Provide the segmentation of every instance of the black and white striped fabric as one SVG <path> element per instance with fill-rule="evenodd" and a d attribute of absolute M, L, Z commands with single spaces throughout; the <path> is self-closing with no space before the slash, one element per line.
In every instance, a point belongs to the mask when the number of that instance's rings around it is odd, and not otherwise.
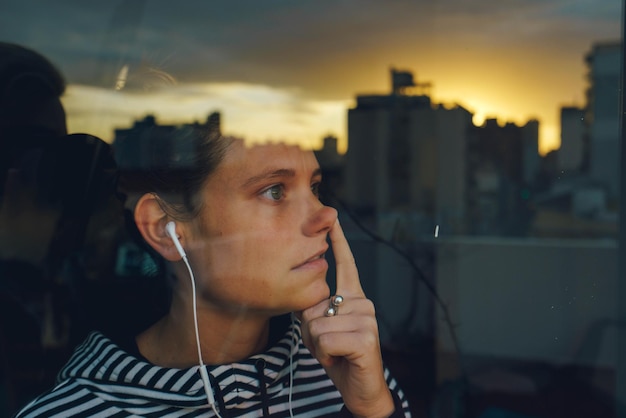
<path fill-rule="evenodd" d="M 34 400 L 18 414 L 18 418 L 50 417 L 214 417 L 214 412 L 209 406 L 197 366 L 186 369 L 176 369 L 159 367 L 130 355 L 102 334 L 94 331 L 77 350 L 59 375 L 59 383 L 54 389 Z M 209 367 L 210 380 L 214 390 L 218 412 L 223 417 L 290 417 L 289 393 L 290 365 L 293 366 L 293 385 L 291 407 L 294 417 L 336 416 L 343 407 L 342 398 L 321 366 L 302 343 L 298 322 L 292 324 L 279 342 L 264 353 L 253 356 L 239 363 Z M 395 381 L 386 370 L 386 375 L 390 388 L 402 404 L 401 416 L 410 416 L 408 405 Z"/>

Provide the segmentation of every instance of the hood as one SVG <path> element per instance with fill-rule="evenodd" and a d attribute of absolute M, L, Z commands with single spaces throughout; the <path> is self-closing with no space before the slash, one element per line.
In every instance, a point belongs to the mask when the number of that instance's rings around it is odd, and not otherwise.
<path fill-rule="evenodd" d="M 143 404 L 141 411 L 145 412 L 145 404 L 153 403 L 174 408 L 208 408 L 207 400 L 198 366 L 183 369 L 163 368 L 132 356 L 123 350 L 111 340 L 99 332 L 93 332 L 77 349 L 71 359 L 59 374 L 59 381 L 75 380 L 88 387 L 94 393 L 103 398 L 122 403 Z M 265 403 L 273 397 L 285 395 L 289 389 L 290 367 L 290 353 L 294 374 L 298 368 L 299 349 L 307 349 L 295 342 L 301 342 L 299 322 L 295 321 L 280 340 L 265 352 L 236 363 L 207 367 L 217 403 L 220 410 L 236 408 L 247 409 L 259 403 L 259 398 Z"/>

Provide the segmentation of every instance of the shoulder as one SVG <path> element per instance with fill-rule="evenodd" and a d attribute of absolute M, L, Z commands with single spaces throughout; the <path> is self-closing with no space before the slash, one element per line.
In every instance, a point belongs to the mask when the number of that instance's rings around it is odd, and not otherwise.
<path fill-rule="evenodd" d="M 59 373 L 58 378 L 58 383 L 55 387 L 39 396 L 27 405 L 17 414 L 15 418 L 30 417 L 59 417 L 89 416 L 106 411 L 110 408 L 102 398 L 98 396 L 98 392 L 107 391 L 113 382 L 98 379 L 98 376 L 111 371 L 115 352 L 122 352 L 114 343 L 98 332 L 92 332 L 82 344 L 77 347 L 72 357 Z"/>
<path fill-rule="evenodd" d="M 61 383 L 51 390 L 41 395 L 21 410 L 16 416 L 16 418 L 53 417 L 60 417 L 83 416 L 90 415 L 92 410 L 98 407 L 100 403 L 94 393 L 84 386 L 73 380 L 69 380 Z"/>

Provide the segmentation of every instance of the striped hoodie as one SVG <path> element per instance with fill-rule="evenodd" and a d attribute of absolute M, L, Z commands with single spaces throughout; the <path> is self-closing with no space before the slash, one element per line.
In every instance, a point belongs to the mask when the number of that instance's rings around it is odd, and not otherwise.
<path fill-rule="evenodd" d="M 208 403 L 198 365 L 185 369 L 163 368 L 132 355 L 99 332 L 93 332 L 77 349 L 69 361 L 59 373 L 57 386 L 33 401 L 17 414 L 18 418 L 49 417 L 215 417 L 215 413 Z M 265 352 L 236 363 L 208 367 L 209 377 L 214 394 L 217 410 L 221 417 L 290 417 L 290 369 L 293 369 L 293 388 L 291 392 L 291 411 L 295 417 L 351 416 L 343 404 L 341 396 L 321 366 L 302 343 L 299 322 L 293 322 L 279 341 Z M 396 382 L 385 369 L 385 375 L 396 402 L 396 410 L 393 417 L 410 417 L 408 404 Z"/>

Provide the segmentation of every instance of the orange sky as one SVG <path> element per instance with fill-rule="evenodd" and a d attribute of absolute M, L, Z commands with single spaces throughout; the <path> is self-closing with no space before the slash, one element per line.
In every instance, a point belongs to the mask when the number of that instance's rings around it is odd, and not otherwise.
<path fill-rule="evenodd" d="M 390 91 L 389 66 L 380 59 L 365 71 L 359 73 L 359 60 L 356 56 L 354 68 L 345 66 L 321 66 L 330 84 L 316 90 L 316 85 L 310 88 L 318 97 L 307 96 L 301 87 L 280 88 L 250 83 L 190 83 L 166 84 L 150 91 L 117 91 L 71 84 L 64 100 L 68 113 L 70 130 L 92 132 L 108 141 L 112 139 L 112 128 L 129 127 L 133 120 L 150 113 L 156 115 L 160 123 L 177 123 L 204 120 L 211 111 L 222 112 L 223 127 L 225 132 L 260 139 L 291 139 L 318 147 L 323 136 L 330 134 L 339 137 L 341 150 L 345 150 L 347 130 L 347 111 L 358 94 L 386 94 Z M 458 103 L 475 114 L 474 123 L 480 126 L 485 118 L 497 117 L 501 123 L 509 121 L 521 125 L 534 118 L 540 121 L 540 153 L 557 148 L 560 142 L 559 110 L 562 105 L 583 105 L 584 79 L 583 51 L 577 63 L 551 56 L 534 57 L 534 63 L 528 61 L 528 55 L 497 60 L 492 55 L 468 54 L 461 52 L 414 61 L 407 60 L 396 68 L 413 71 L 417 82 L 432 82 L 430 92 L 433 102 L 448 105 Z M 334 81 L 352 77 L 355 88 L 350 94 L 344 86 L 338 94 L 330 94 Z M 545 71 L 552 66 L 558 71 Z"/>
<path fill-rule="evenodd" d="M 113 127 L 127 127 L 150 112 L 162 123 L 183 123 L 204 119 L 210 112 L 221 111 L 225 132 L 260 138 L 293 139 L 318 147 L 324 135 L 336 135 L 345 149 L 347 111 L 358 94 L 387 94 L 390 90 L 389 67 L 412 71 L 418 81 L 432 82 L 431 96 L 434 103 L 459 104 L 474 112 L 477 125 L 487 117 L 523 124 L 532 118 L 540 121 L 540 151 L 544 153 L 559 146 L 559 115 L 561 106 L 583 106 L 586 71 L 583 58 L 595 42 L 620 38 L 619 6 L 614 0 L 540 1 L 512 0 L 504 3 L 494 0 L 427 2 L 386 2 L 362 1 L 359 8 L 351 1 L 327 3 L 297 2 L 278 5 L 247 0 L 245 8 L 229 2 L 192 2 L 194 7 L 186 10 L 168 3 L 145 3 L 145 8 L 129 14 L 103 3 L 96 10 L 82 8 L 81 21 L 91 23 L 73 31 L 75 6 L 59 12 L 59 22 L 48 28 L 49 14 L 24 7 L 24 17 L 16 16 L 9 22 L 28 20 L 39 24 L 13 26 L 10 39 L 19 40 L 18 31 L 24 31 L 24 39 L 39 39 L 33 46 L 50 55 L 66 75 L 70 85 L 64 101 L 68 110 L 70 130 L 90 132 L 110 141 Z M 113 91 L 116 76 L 124 65 L 129 67 L 127 86 L 120 92 Z M 23 7 L 15 0 L 15 10 Z M 33 32 L 42 28 L 40 36 Z"/>

